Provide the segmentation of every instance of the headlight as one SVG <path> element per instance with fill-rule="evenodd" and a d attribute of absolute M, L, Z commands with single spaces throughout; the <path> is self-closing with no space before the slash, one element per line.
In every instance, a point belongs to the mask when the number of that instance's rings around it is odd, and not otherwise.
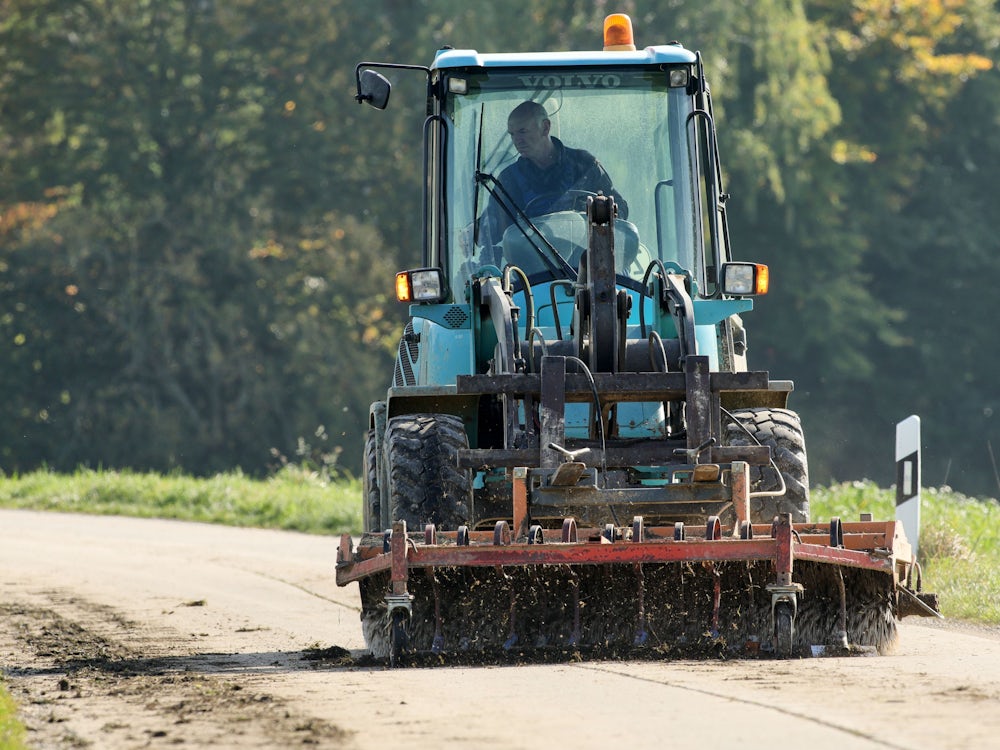
<path fill-rule="evenodd" d="M 767 265 L 755 263 L 731 262 L 723 265 L 722 282 L 722 288 L 723 294 L 734 296 L 764 295 L 768 292 L 769 282 L 769 270 Z"/>
<path fill-rule="evenodd" d="M 399 301 L 426 302 L 431 303 L 444 301 L 445 293 L 445 288 L 442 271 L 438 268 L 425 268 L 401 272 L 396 275 L 396 293 Z"/>
<path fill-rule="evenodd" d="M 687 86 L 689 82 L 689 72 L 687 68 L 672 68 L 669 72 L 669 86 L 674 88 Z"/>

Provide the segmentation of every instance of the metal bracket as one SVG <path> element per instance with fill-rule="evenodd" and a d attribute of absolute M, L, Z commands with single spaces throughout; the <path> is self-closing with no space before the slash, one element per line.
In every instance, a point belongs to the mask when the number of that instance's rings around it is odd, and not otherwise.
<path fill-rule="evenodd" d="M 785 602 L 791 604 L 793 611 L 793 616 L 797 615 L 797 603 L 798 597 L 804 593 L 804 587 L 800 584 L 796 583 L 792 583 L 787 585 L 779 584 L 770 584 L 766 586 L 766 590 L 771 593 L 772 599 L 771 608 L 773 617 L 774 608 L 778 603 Z"/>
<path fill-rule="evenodd" d="M 576 485 L 587 469 L 586 464 L 578 462 L 567 462 L 559 465 L 552 475 L 550 481 L 551 486 L 567 487 Z"/>
<path fill-rule="evenodd" d="M 397 610 L 404 610 L 408 618 L 412 613 L 412 603 L 414 599 L 413 595 L 408 593 L 398 594 L 386 593 L 385 599 L 390 617 Z"/>

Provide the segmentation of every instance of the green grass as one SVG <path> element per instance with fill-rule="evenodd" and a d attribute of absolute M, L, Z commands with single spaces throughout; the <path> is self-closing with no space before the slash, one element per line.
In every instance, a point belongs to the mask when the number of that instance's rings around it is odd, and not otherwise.
<path fill-rule="evenodd" d="M 322 534 L 334 534 L 359 530 L 361 526 L 361 481 L 352 479 L 328 481 L 321 474 L 289 465 L 270 478 L 257 481 L 237 472 L 201 479 L 180 475 L 144 474 L 126 471 L 102 471 L 82 470 L 70 475 L 39 471 L 14 477 L 0 477 L 0 507 L 186 520 L 239 526 L 262 527 Z"/>
<path fill-rule="evenodd" d="M 936 489 L 922 489 L 921 508 L 921 526 L 918 553 L 922 568 L 924 590 L 938 593 L 943 614 L 947 617 L 993 625 L 1000 624 L 1000 504 L 995 500 L 976 500 L 946 488 Z M 851 482 L 824 488 L 813 488 L 811 495 L 811 514 L 813 519 L 821 521 L 837 515 L 845 521 L 856 520 L 860 512 L 872 512 L 876 519 L 893 519 L 895 511 L 895 490 L 880 489 L 871 482 Z"/>
<path fill-rule="evenodd" d="M 26 750 L 25 737 L 25 728 L 17 718 L 16 713 L 16 706 L 4 686 L 2 679 L 0 679 L 0 750 Z"/>

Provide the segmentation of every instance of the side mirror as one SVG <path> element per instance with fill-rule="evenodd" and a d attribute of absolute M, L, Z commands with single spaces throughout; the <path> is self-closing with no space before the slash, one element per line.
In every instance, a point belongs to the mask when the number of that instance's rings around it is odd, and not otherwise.
<path fill-rule="evenodd" d="M 357 87 L 358 92 L 356 98 L 359 103 L 366 102 L 377 109 L 384 110 L 387 106 L 391 90 L 391 84 L 382 74 L 370 69 L 361 70 L 358 76 Z"/>

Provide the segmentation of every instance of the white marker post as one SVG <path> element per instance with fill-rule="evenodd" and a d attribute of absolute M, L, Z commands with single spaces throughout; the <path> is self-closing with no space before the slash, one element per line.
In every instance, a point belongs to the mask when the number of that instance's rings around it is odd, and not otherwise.
<path fill-rule="evenodd" d="M 901 521 L 908 540 L 912 546 L 914 557 L 917 559 L 920 522 L 921 465 L 920 458 L 920 420 L 918 416 L 913 415 L 897 424 L 895 453 L 896 459 L 896 519 Z"/>

